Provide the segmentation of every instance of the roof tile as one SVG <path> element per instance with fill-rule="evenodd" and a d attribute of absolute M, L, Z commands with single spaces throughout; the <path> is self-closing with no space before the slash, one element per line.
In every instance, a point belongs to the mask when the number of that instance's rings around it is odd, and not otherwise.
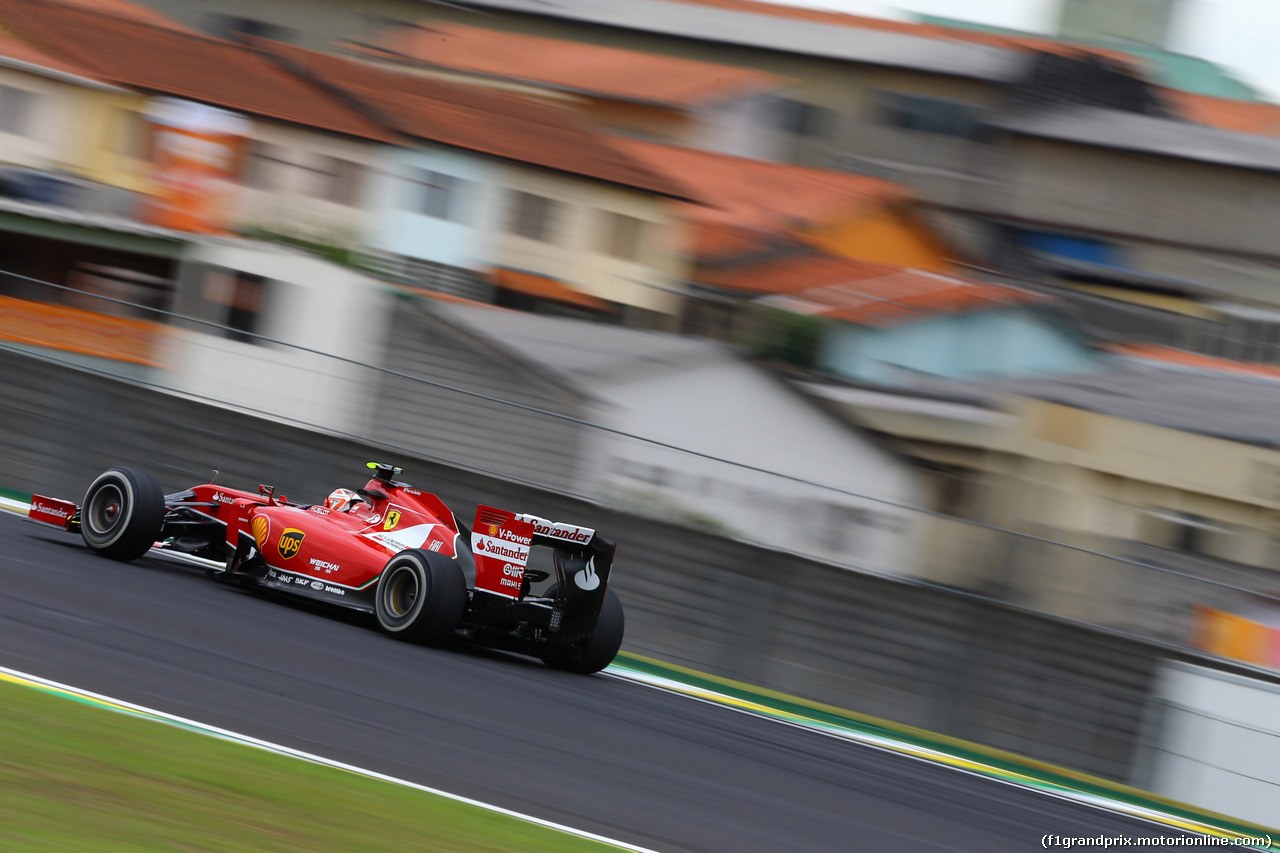
<path fill-rule="evenodd" d="M 1208 96 L 1173 90 L 1165 90 L 1161 93 L 1176 109 L 1192 122 L 1221 129 L 1259 135 L 1280 137 L 1280 105 L 1254 101 L 1244 101 Z"/>
<path fill-rule="evenodd" d="M 927 314 L 957 314 L 1001 306 L 1045 301 L 1042 295 L 976 280 L 810 252 L 801 253 L 702 274 L 699 282 L 720 288 L 769 297 L 764 303 L 789 310 L 865 325 L 885 326 L 917 319 Z"/>
<path fill-rule="evenodd" d="M 788 85 L 787 79 L 760 71 L 650 53 L 453 24 L 401 27 L 381 34 L 373 44 L 357 47 L 368 55 L 509 80 L 532 82 L 564 90 L 623 100 L 688 108 Z"/>
<path fill-rule="evenodd" d="M 366 103 L 401 133 L 409 136 L 677 198 L 687 196 L 681 187 L 642 165 L 605 138 L 588 130 L 569 112 L 516 97 L 386 70 L 343 58 L 256 38 L 252 44 L 288 67 L 350 98 Z"/>
<path fill-rule="evenodd" d="M 615 145 L 643 164 L 681 185 L 696 204 L 683 205 L 682 214 L 697 226 L 693 245 L 696 256 L 705 261 L 713 261 L 768 240 L 916 198 L 910 187 L 877 178 L 751 159 L 631 139 L 616 138 Z"/>
<path fill-rule="evenodd" d="M 167 94 L 250 114 L 378 141 L 392 141 L 395 135 L 364 115 L 239 45 L 107 14 L 38 0 L 0 0 L 0 22 L 46 51 L 89 68 L 97 78 L 139 90 Z"/>

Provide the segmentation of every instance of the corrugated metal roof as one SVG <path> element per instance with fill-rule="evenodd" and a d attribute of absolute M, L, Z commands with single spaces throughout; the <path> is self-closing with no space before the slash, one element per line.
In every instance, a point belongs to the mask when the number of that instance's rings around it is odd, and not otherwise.
<path fill-rule="evenodd" d="M 511 353 L 527 359 L 589 393 L 604 380 L 617 380 L 623 377 L 683 370 L 693 363 L 732 357 L 722 344 L 665 333 L 632 329 L 606 324 L 465 306 L 439 305 L 434 308 L 436 313 L 498 342 Z"/>
<path fill-rule="evenodd" d="M 964 41 L 854 26 L 832 26 L 830 22 L 787 17 L 736 8 L 717 8 L 667 0 L 558 0 L 553 4 L 537 0 L 453 0 L 455 5 L 508 10 L 533 15 L 562 18 L 622 28 L 814 56 L 1007 83 L 1020 76 L 1026 56 L 1018 51 Z"/>
<path fill-rule="evenodd" d="M 1026 115 L 993 119 L 991 124 L 1013 133 L 1068 142 L 1262 171 L 1280 171 L 1280 140 L 1132 113 L 1089 107 L 1068 107 L 1061 109 Z"/>
<path fill-rule="evenodd" d="M 1186 92 L 1209 96 L 1242 100 L 1255 100 L 1259 96 L 1254 88 L 1230 75 L 1226 70 L 1212 62 L 1201 58 L 1151 47 L 1106 42 L 1099 40 L 1070 40 L 1054 39 L 1066 44 L 1105 48 L 1123 53 L 1137 60 L 1144 75 L 1158 85 Z M 1037 37 L 1037 34 L 940 16 L 917 15 L 919 21 L 944 27 L 1021 37 Z"/>
<path fill-rule="evenodd" d="M 1265 446 L 1280 446 L 1280 382 L 1270 377 L 1231 376 L 1186 365 L 1168 363 L 1161 365 L 1134 363 L 1105 372 L 1053 379 L 1028 379 L 946 386 L 953 391 L 971 391 L 988 394 L 1013 394 L 1174 429 Z"/>
<path fill-rule="evenodd" d="M 619 100 L 683 108 L 691 108 L 786 86 L 790 81 L 765 72 L 662 55 L 455 24 L 435 23 L 394 29 L 377 36 L 370 45 L 354 45 L 354 49 L 373 57 L 475 74 Z"/>

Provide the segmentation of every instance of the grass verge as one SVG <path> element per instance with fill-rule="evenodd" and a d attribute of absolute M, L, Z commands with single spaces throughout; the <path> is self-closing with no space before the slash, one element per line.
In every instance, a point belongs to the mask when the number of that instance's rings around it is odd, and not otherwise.
<path fill-rule="evenodd" d="M 505 851 L 600 851 L 616 849 L 435 795 L 126 715 L 24 686 L 0 683 L 0 833 L 5 851 L 93 850 L 254 851 L 391 851 L 426 850 L 463 853 Z"/>

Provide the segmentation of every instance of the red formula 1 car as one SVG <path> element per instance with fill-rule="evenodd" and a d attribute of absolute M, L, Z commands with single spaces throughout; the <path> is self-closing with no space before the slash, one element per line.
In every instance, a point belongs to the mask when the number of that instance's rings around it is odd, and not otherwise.
<path fill-rule="evenodd" d="M 550 666 L 588 674 L 608 666 L 620 647 L 624 626 L 622 606 L 608 585 L 616 544 L 585 528 L 480 505 L 473 530 L 468 531 L 438 497 L 392 480 L 402 469 L 370 462 L 374 477 L 359 491 L 336 490 L 323 505 L 295 505 L 266 485 L 255 494 L 206 483 L 166 497 L 152 476 L 131 468 L 111 468 L 91 483 L 81 504 L 34 495 L 29 518 L 81 534 L 89 547 L 102 556 L 125 561 L 136 559 L 156 547 L 219 562 L 209 573 L 219 579 L 285 592 L 372 613 L 385 632 L 405 639 L 435 643 L 458 637 L 481 645 L 537 656 Z M 555 582 L 538 596 L 531 593 L 531 585 L 549 581 L 551 572 L 529 567 L 532 546 L 550 548 Z"/>

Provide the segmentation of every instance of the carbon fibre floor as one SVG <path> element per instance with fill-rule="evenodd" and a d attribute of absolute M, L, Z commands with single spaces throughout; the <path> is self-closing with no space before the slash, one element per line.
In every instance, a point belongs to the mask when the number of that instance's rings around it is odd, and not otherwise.
<path fill-rule="evenodd" d="M 791 851 L 1026 851 L 1040 846 L 1042 836 L 1172 835 L 1170 830 L 607 677 L 574 677 L 516 657 L 413 647 L 382 636 L 365 619 L 317 607 L 284 603 L 209 582 L 198 569 L 150 557 L 127 566 L 96 558 L 75 538 L 0 512 L 0 664 L 165 711 L 658 850 L 739 853 Z"/>

